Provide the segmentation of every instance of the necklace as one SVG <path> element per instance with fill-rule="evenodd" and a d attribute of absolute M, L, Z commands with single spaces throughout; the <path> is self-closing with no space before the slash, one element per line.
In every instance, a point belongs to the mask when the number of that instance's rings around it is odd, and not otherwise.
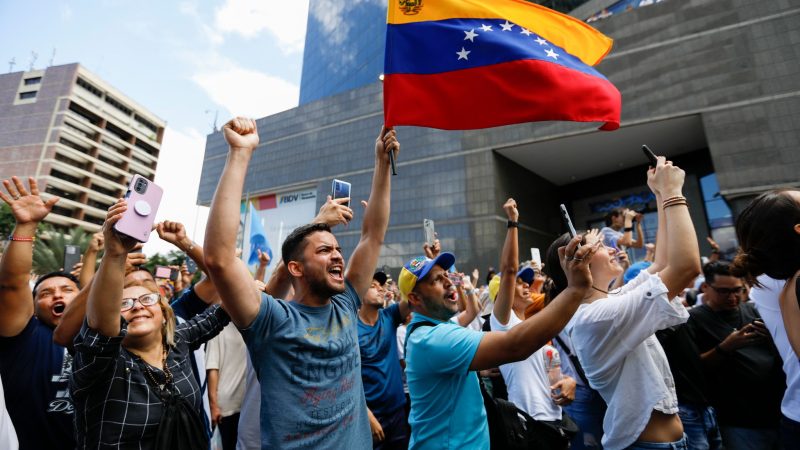
<path fill-rule="evenodd" d="M 170 371 L 166 362 L 167 358 L 167 350 L 165 346 L 162 355 L 162 364 L 164 376 L 164 383 L 159 383 L 156 379 L 155 374 L 149 363 L 144 362 L 144 371 L 145 375 L 148 379 L 154 386 L 158 386 L 159 390 L 163 392 L 167 386 L 171 386 L 173 380 L 173 376 Z"/>

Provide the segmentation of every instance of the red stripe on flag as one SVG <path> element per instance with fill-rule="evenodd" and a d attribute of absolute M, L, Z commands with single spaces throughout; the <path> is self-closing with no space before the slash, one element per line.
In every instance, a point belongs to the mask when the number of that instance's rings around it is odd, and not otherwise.
<path fill-rule="evenodd" d="M 600 129 L 613 130 L 618 129 L 621 110 L 621 94 L 608 80 L 544 61 L 530 60 L 518 60 L 499 64 L 436 74 L 386 74 L 384 81 L 384 112 L 386 126 L 409 125 L 454 130 L 475 129 L 535 121 L 561 120 L 585 122 L 606 122 Z"/>

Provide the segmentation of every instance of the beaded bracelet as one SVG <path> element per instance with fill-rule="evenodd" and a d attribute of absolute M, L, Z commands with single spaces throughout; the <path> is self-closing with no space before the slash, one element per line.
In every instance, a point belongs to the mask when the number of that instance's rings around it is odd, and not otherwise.
<path fill-rule="evenodd" d="M 30 242 L 34 242 L 36 238 L 34 237 L 36 236 L 26 237 L 18 236 L 14 235 L 10 235 L 8 238 L 9 241 Z"/>

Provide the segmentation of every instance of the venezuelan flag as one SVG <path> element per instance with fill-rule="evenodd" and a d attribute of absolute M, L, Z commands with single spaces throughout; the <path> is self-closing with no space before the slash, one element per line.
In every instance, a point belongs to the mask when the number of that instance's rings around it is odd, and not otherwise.
<path fill-rule="evenodd" d="M 602 130 L 616 130 L 620 125 L 621 95 L 614 85 L 593 68 L 611 50 L 612 40 L 588 25 L 571 17 L 523 0 L 389 0 L 384 76 L 384 112 L 386 125 L 411 125 L 447 129 L 475 129 L 534 121 L 557 120 L 604 123 Z"/>

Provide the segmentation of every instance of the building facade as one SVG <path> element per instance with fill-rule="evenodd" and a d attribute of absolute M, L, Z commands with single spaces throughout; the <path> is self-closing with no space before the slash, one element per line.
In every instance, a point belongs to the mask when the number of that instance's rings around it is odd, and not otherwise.
<path fill-rule="evenodd" d="M 126 192 L 128 183 L 135 173 L 152 180 L 155 174 L 165 122 L 78 64 L 68 64 L 37 70 L 0 75 L 0 155 L 0 178 L 5 179 L 15 175 L 22 178 L 33 177 L 44 187 L 44 193 L 62 198 L 45 221 L 60 227 L 78 226 L 90 231 L 99 231 L 107 212 L 107 208 Z"/>
<path fill-rule="evenodd" d="M 768 0 L 757 5 L 739 0 L 666 0 L 591 23 L 616 41 L 613 50 L 597 68 L 619 88 L 623 98 L 622 127 L 614 132 L 596 131 L 598 124 L 543 122 L 472 131 L 448 131 L 411 127 L 397 128 L 402 149 L 398 162 L 398 176 L 392 178 L 392 214 L 380 265 L 396 271 L 406 260 L 421 253 L 423 219 L 433 219 L 444 248 L 456 253 L 458 269 L 465 272 L 497 265 L 506 230 L 501 204 L 510 196 L 520 204 L 520 247 L 545 249 L 563 229 L 558 212 L 558 203 L 566 203 L 578 228 L 601 226 L 606 212 L 614 206 L 627 206 L 644 212 L 647 239 L 654 238 L 655 206 L 645 182 L 646 161 L 639 148 L 643 143 L 687 169 L 686 193 L 703 252 L 708 252 L 705 236 L 713 236 L 726 250 L 734 249 L 732 218 L 756 194 L 776 186 L 798 186 L 800 122 L 800 0 Z M 257 121 L 262 142 L 254 155 L 245 184 L 250 198 L 314 191 L 318 208 L 329 193 L 333 177 L 351 182 L 356 214 L 350 226 L 335 231 L 347 256 L 358 241 L 362 215 L 357 201 L 368 198 L 374 154 L 373 144 L 383 121 L 381 82 L 373 83 L 320 99 Z M 201 184 L 198 194 L 199 203 L 209 205 L 228 151 L 221 133 L 208 136 Z M 585 19 L 597 12 L 587 10 Z"/>

